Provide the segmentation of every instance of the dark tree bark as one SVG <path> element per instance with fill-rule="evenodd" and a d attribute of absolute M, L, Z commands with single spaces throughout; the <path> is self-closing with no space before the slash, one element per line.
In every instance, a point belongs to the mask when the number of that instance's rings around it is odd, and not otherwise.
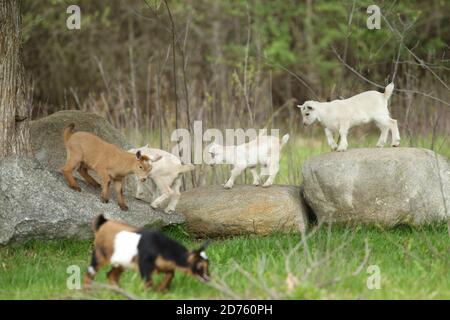
<path fill-rule="evenodd" d="M 22 62 L 21 47 L 22 47 L 20 23 L 21 23 L 20 6 L 20 0 L 0 0 L 0 159 L 12 155 L 31 155 L 31 149 L 29 135 L 29 114 L 26 91 L 27 88 L 24 77 L 24 68 Z"/>

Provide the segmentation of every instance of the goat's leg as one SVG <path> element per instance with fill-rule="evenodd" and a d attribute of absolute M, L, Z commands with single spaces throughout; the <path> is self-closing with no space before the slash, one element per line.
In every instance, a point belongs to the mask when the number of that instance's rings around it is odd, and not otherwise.
<path fill-rule="evenodd" d="M 158 209 L 163 202 L 167 200 L 170 196 L 172 192 L 172 189 L 170 192 L 164 193 L 157 198 L 151 203 L 151 207 L 155 209 Z"/>
<path fill-rule="evenodd" d="M 173 192 L 170 186 L 164 181 L 159 178 L 158 179 L 154 179 L 157 189 L 161 192 L 161 195 L 154 200 L 151 204 L 151 207 L 155 209 L 159 208 L 162 203 L 167 199 L 168 199 Z"/>
<path fill-rule="evenodd" d="M 99 188 L 102 186 L 90 175 L 89 175 L 87 167 L 85 165 L 81 164 L 78 170 L 79 174 L 83 177 L 88 184 L 95 188 Z"/>
<path fill-rule="evenodd" d="M 160 196 L 160 193 L 156 184 L 153 180 L 154 179 L 150 179 L 148 182 L 149 190 L 151 194 L 151 197 L 152 201 L 156 199 L 156 198 Z"/>
<path fill-rule="evenodd" d="M 324 130 L 326 135 L 327 141 L 333 152 L 334 151 L 338 148 L 336 147 L 338 147 L 334 139 L 333 134 L 333 133 L 330 129 L 326 128 Z"/>
<path fill-rule="evenodd" d="M 260 178 L 258 174 L 257 169 L 258 168 L 254 167 L 250 169 L 251 173 L 252 173 L 253 181 L 253 185 L 255 186 L 259 186 L 260 184 Z"/>
<path fill-rule="evenodd" d="M 107 273 L 107 277 L 109 284 L 119 286 L 119 282 L 121 274 L 124 272 L 124 268 L 120 266 L 116 267 L 112 267 L 110 271 Z"/>
<path fill-rule="evenodd" d="M 145 256 L 140 256 L 138 257 L 138 261 L 139 271 L 141 276 L 145 283 L 144 282 L 144 287 L 147 289 L 153 286 L 152 276 L 155 269 L 155 262 L 156 258 L 157 257 L 153 256 L 143 255 Z"/>
<path fill-rule="evenodd" d="M 136 185 L 136 191 L 135 198 L 138 199 L 144 199 L 145 191 L 145 187 L 144 182 L 137 178 L 135 178 L 137 182 Z"/>
<path fill-rule="evenodd" d="M 272 185 L 274 181 L 279 170 L 279 163 L 274 161 L 268 167 L 269 172 L 269 176 L 263 185 L 263 187 L 268 187 Z"/>
<path fill-rule="evenodd" d="M 96 274 L 100 269 L 102 267 L 106 264 L 106 260 L 103 257 L 103 255 L 97 255 L 96 250 L 95 248 L 92 253 L 91 263 L 90 264 L 85 275 L 84 280 L 84 286 L 89 286 L 92 282 Z"/>
<path fill-rule="evenodd" d="M 128 209 L 127 205 L 125 203 L 123 192 L 123 180 L 121 179 L 117 179 L 119 180 L 114 180 L 114 186 L 118 202 L 119 206 L 123 211 L 127 211 Z"/>
<path fill-rule="evenodd" d="M 384 146 L 386 142 L 389 131 L 389 125 L 384 121 L 376 121 L 376 124 L 380 130 L 380 136 L 378 141 L 376 145 L 378 147 L 384 147 Z"/>
<path fill-rule="evenodd" d="M 171 282 L 174 276 L 174 271 L 169 271 L 165 273 L 165 277 L 164 278 L 158 285 L 156 289 L 158 291 L 163 291 L 167 290 L 170 285 Z"/>
<path fill-rule="evenodd" d="M 175 211 L 176 207 L 181 195 L 180 191 L 182 183 L 182 179 L 181 176 L 178 176 L 174 181 L 172 187 L 173 192 L 170 197 L 170 200 L 167 207 L 166 207 L 165 211 L 169 213 Z"/>
<path fill-rule="evenodd" d="M 64 177 L 67 182 L 69 187 L 76 191 L 81 192 L 81 189 L 72 174 L 73 170 L 80 165 L 81 161 L 81 157 L 80 157 L 72 155 L 68 149 L 67 159 L 66 163 L 61 169 L 62 172 Z"/>
<path fill-rule="evenodd" d="M 101 201 L 104 203 L 108 203 L 109 201 L 109 189 L 111 180 L 108 174 L 107 173 L 103 173 L 102 175 L 101 173 L 102 179 L 102 184 Z"/>
<path fill-rule="evenodd" d="M 337 149 L 338 152 L 341 152 L 347 150 L 348 145 L 347 138 L 348 130 L 349 128 L 347 124 L 343 125 L 342 124 L 339 130 L 340 139 L 338 148 Z"/>
<path fill-rule="evenodd" d="M 225 189 L 230 189 L 233 187 L 235 179 L 239 176 L 246 167 L 244 166 L 236 165 L 231 171 L 231 175 L 229 179 L 224 186 Z"/>
<path fill-rule="evenodd" d="M 400 136 L 397 121 L 398 120 L 390 119 L 390 128 L 392 136 L 392 145 L 393 147 L 397 147 L 400 146 Z"/>

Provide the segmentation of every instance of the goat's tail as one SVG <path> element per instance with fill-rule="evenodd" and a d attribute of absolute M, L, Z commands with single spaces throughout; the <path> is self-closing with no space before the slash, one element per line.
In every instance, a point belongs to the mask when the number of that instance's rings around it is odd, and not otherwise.
<path fill-rule="evenodd" d="M 282 138 L 281 140 L 280 151 L 281 149 L 288 141 L 290 137 L 289 134 L 285 134 Z"/>
<path fill-rule="evenodd" d="M 76 124 L 72 123 L 70 124 L 64 128 L 64 132 L 63 135 L 64 139 L 64 143 L 68 143 L 67 142 L 71 136 L 72 136 L 74 132 L 73 131 L 75 127 L 75 125 Z"/>
<path fill-rule="evenodd" d="M 184 173 L 194 170 L 195 166 L 192 164 L 181 164 L 179 167 L 179 173 Z"/>
<path fill-rule="evenodd" d="M 388 101 L 392 94 L 394 90 L 394 83 L 392 82 L 386 86 L 384 94 L 385 100 Z"/>
<path fill-rule="evenodd" d="M 104 223 L 108 221 L 109 220 L 105 218 L 103 214 L 99 214 L 95 219 L 93 223 L 93 227 L 95 232 L 99 230 L 99 229 Z"/>

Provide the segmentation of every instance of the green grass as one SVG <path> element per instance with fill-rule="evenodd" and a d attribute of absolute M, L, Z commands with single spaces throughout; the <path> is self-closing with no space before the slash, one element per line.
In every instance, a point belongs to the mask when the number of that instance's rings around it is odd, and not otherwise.
<path fill-rule="evenodd" d="M 158 293 L 144 290 L 138 274 L 128 270 L 121 279 L 122 290 L 138 298 L 155 299 L 276 298 L 297 299 L 450 299 L 450 244 L 445 224 L 418 229 L 400 227 L 386 231 L 372 227 L 346 227 L 337 225 L 332 227 L 324 226 L 310 232 L 307 240 L 303 242 L 300 235 L 275 234 L 270 236 L 244 236 L 213 240 L 207 250 L 211 262 L 210 269 L 214 281 L 210 284 L 204 284 L 189 276 L 177 272 L 169 293 Z M 35 241 L 19 245 L 12 245 L 0 248 L 0 299 L 58 299 L 63 298 L 120 299 L 125 297 L 106 289 L 99 289 L 88 291 L 67 289 L 67 266 L 78 265 L 83 272 L 88 264 L 91 250 L 91 241 Z M 201 242 L 188 236 L 182 227 L 172 227 L 163 231 L 189 247 L 198 246 Z M 381 276 L 381 289 L 369 289 L 366 284 L 369 276 L 366 269 L 371 265 L 378 265 Z M 106 284 L 106 268 L 97 275 L 96 281 Z M 289 287 L 288 282 L 294 284 Z"/>
<path fill-rule="evenodd" d="M 270 236 L 243 236 L 213 240 L 207 252 L 211 262 L 212 283 L 204 284 L 184 274 L 177 273 L 169 293 L 158 293 L 144 290 L 138 274 L 128 270 L 121 279 L 122 287 L 124 291 L 138 298 L 157 299 L 275 298 L 296 299 L 450 299 L 450 244 L 447 226 L 443 224 L 416 229 L 401 227 L 387 230 L 371 227 L 324 226 L 309 231 L 304 242 L 299 234 L 274 234 Z M 66 282 L 68 277 L 67 268 L 72 265 L 78 265 L 83 273 L 89 262 L 92 243 L 88 241 L 65 240 L 61 241 L 37 241 L 0 247 L 0 299 L 58 299 L 63 298 L 116 299 L 125 298 L 119 293 L 104 288 L 88 291 L 67 289 Z M 322 134 L 314 138 L 293 137 L 283 152 L 280 171 L 275 183 L 282 184 L 301 184 L 301 164 L 311 156 L 330 151 Z M 189 236 L 182 227 L 172 227 L 164 231 L 190 248 L 199 245 L 200 241 Z M 381 289 L 370 289 L 366 286 L 369 275 L 367 268 L 371 265 L 378 265 L 381 275 Z M 377 137 L 367 136 L 358 139 L 351 135 L 349 139 L 350 147 L 374 147 Z M 450 143 L 444 138 L 438 138 L 435 144 L 435 151 L 450 158 Z M 431 147 L 430 138 L 408 140 L 403 140 L 403 146 Z M 224 166 L 216 173 L 215 181 L 225 181 L 229 169 Z M 212 170 L 206 166 L 200 172 L 206 175 L 205 183 L 212 183 Z M 106 268 L 96 277 L 99 283 L 106 284 Z M 251 182 L 248 174 L 237 183 Z"/>

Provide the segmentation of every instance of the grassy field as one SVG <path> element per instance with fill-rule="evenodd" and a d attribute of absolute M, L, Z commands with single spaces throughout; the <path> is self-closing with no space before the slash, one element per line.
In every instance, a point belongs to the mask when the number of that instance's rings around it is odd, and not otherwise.
<path fill-rule="evenodd" d="M 0 247 L 0 299 L 122 299 L 131 296 L 138 299 L 213 299 L 217 298 L 286 299 L 450 299 L 450 244 L 447 225 L 443 224 L 417 229 L 402 227 L 386 230 L 373 227 L 348 227 L 340 225 L 315 227 L 303 238 L 297 234 L 274 234 L 270 236 L 243 236 L 213 240 L 208 250 L 213 280 L 210 284 L 204 284 L 186 275 L 178 273 L 173 281 L 171 290 L 165 294 L 144 290 L 138 274 L 131 271 L 126 272 L 122 278 L 122 291 L 99 287 L 88 291 L 68 289 L 66 283 L 69 276 L 66 269 L 72 265 L 79 266 L 82 274 L 88 264 L 92 245 L 91 241 L 66 240 L 62 241 L 37 241 Z M 299 184 L 301 180 L 301 163 L 310 156 L 329 151 L 325 141 L 319 138 L 315 139 L 293 138 L 283 154 L 277 184 Z M 199 245 L 201 241 L 190 237 L 182 226 L 168 228 L 164 231 L 190 248 Z M 436 151 L 450 158 L 449 144 L 443 137 L 435 142 Z M 357 141 L 350 139 L 350 147 L 374 146 L 376 137 Z M 380 289 L 369 288 L 366 282 L 372 283 L 374 270 L 380 273 Z M 414 146 L 430 148 L 430 139 L 419 139 L 414 141 Z M 98 283 L 106 285 L 106 268 L 97 277 Z M 223 168 L 215 180 L 225 179 L 228 169 Z"/>
<path fill-rule="evenodd" d="M 243 236 L 212 241 L 208 250 L 211 266 L 212 283 L 205 284 L 178 272 L 168 293 L 157 293 L 144 290 L 138 274 L 127 270 L 121 281 L 124 292 L 116 292 L 106 288 L 98 288 L 88 291 L 67 289 L 66 282 L 68 277 L 67 268 L 71 265 L 78 265 L 84 271 L 89 262 L 91 241 L 36 241 L 21 245 L 12 245 L 0 249 L 0 299 L 7 299 L 106 299 L 126 299 L 124 293 L 138 299 L 213 299 L 217 298 L 308 299 L 450 299 L 450 244 L 445 224 L 419 229 L 401 227 L 387 231 L 375 228 L 335 226 L 331 227 L 323 226 L 311 232 L 303 241 L 299 235 Z M 199 245 L 200 241 L 189 237 L 181 227 L 172 227 L 164 231 L 189 247 Z M 373 273 L 373 264 L 380 270 L 380 289 L 369 288 L 366 283 Z M 97 277 L 98 283 L 106 284 L 106 268 Z"/>

